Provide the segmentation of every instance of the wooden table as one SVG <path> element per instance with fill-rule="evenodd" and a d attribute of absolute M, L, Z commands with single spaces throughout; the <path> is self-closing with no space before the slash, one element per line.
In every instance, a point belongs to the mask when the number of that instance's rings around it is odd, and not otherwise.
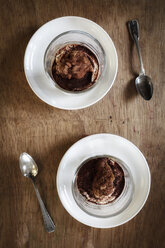
<path fill-rule="evenodd" d="M 55 0 L 42 1 L 38 0 L 24 1 L 10 1 L 0 0 L 1 12 L 0 23 L 1 33 L 0 42 L 1 62 L 0 67 L 1 71 L 0 78 L 0 132 L 1 136 L 0 157 L 0 230 L 1 234 L 0 241 L 0 247 L 19 248 L 49 248 L 53 247 L 60 248 L 148 248 L 165 247 L 165 208 L 164 204 L 165 200 L 164 190 L 165 186 L 164 156 L 165 148 L 165 91 L 164 72 L 165 46 L 163 42 L 165 35 L 165 2 L 161 0 L 121 1 L 95 0 L 72 0 L 68 1 L 64 0 L 59 1 Z M 149 164 L 152 176 L 152 182 L 150 195 L 142 211 L 131 221 L 119 227 L 111 229 L 96 229 L 88 227 L 74 220 L 65 210 L 61 204 L 57 194 L 56 185 L 56 174 L 59 163 L 66 150 L 75 142 L 87 135 L 103 132 L 111 133 L 123 136 L 138 146 L 145 156 Z M 65 15 L 83 16 L 96 22 L 108 32 L 115 44 L 119 60 L 118 74 L 114 85 L 109 93 L 98 103 L 86 109 L 74 111 L 65 111 L 51 107 L 39 100 L 30 88 L 25 78 L 23 66 L 23 59 L 25 48 L 30 38 L 39 27 L 50 20 Z M 139 19 L 140 27 L 142 53 L 146 72 L 152 77 L 154 85 L 154 95 L 151 101 L 145 101 L 135 92 L 134 79 L 138 69 L 138 61 L 136 52 L 127 30 L 126 22 L 133 18 Z M 56 232 L 50 234 L 46 233 L 43 226 L 40 209 L 31 182 L 23 177 L 20 172 L 18 162 L 19 154 L 24 151 L 30 153 L 35 159 L 39 167 L 40 172 L 37 181 L 40 192 L 57 226 Z"/>

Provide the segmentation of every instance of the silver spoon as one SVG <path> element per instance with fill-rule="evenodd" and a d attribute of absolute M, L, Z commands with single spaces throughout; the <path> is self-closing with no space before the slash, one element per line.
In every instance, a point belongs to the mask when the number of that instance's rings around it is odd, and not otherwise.
<path fill-rule="evenodd" d="M 37 196 L 40 206 L 43 217 L 45 228 L 48 233 L 52 232 L 55 230 L 55 226 L 53 221 L 49 215 L 42 200 L 39 192 L 37 187 L 35 183 L 35 177 L 38 173 L 38 169 L 37 165 L 33 159 L 30 155 L 24 152 L 24 153 L 21 154 L 19 159 L 19 163 L 21 171 L 24 176 L 29 178 L 31 179 Z"/>
<path fill-rule="evenodd" d="M 136 88 L 138 92 L 145 100 L 149 100 L 152 98 L 153 92 L 153 85 L 151 79 L 151 78 L 146 75 L 145 76 L 145 71 L 143 65 L 141 53 L 139 43 L 139 25 L 137 20 L 132 20 L 128 22 L 128 27 L 132 38 L 135 42 L 137 50 L 140 63 L 140 73 L 138 77 L 136 78 L 135 82 Z"/>

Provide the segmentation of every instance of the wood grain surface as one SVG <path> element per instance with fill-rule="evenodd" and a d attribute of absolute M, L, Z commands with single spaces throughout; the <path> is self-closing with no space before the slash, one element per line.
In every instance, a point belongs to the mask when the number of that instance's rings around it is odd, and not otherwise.
<path fill-rule="evenodd" d="M 161 0 L 128 0 L 124 1 L 120 0 L 69 0 L 49 0 L 45 1 L 35 0 L 10 1 L 0 0 L 0 28 L 1 32 L 0 39 L 0 140 L 0 248 L 53 248 L 140 248 L 165 248 L 165 196 L 164 192 L 165 186 L 165 164 L 164 160 L 165 148 L 165 83 L 164 79 L 165 71 L 165 2 Z M 56 185 L 56 174 L 59 163 L 63 155 L 72 144 L 87 135 L 103 132 L 111 133 L 123 136 L 133 142 L 143 153 L 148 161 L 152 177 L 151 193 L 142 211 L 130 221 L 122 226 L 111 229 L 97 229 L 86 226 L 73 219 L 65 210 L 61 204 L 57 194 Z M 51 19 L 68 15 L 72 15 L 86 17 L 96 22 L 106 30 L 113 40 L 117 50 L 119 61 L 118 74 L 114 85 L 110 91 L 101 101 L 86 109 L 74 111 L 64 111 L 49 106 L 37 98 L 30 88 L 25 78 L 23 66 L 23 59 L 26 46 L 30 38 L 39 27 Z M 147 74 L 151 76 L 154 84 L 154 94 L 152 100 L 148 102 L 144 101 L 136 92 L 134 84 L 134 79 L 139 70 L 137 54 L 133 43 L 129 36 L 126 24 L 127 21 L 134 18 L 139 19 L 141 40 L 140 41 L 144 64 Z M 47 207 L 57 226 L 56 231 L 50 234 L 46 233 L 43 226 L 40 209 L 30 180 L 24 178 L 20 172 L 18 162 L 19 154 L 25 151 L 33 156 L 37 163 L 40 171 L 37 181 L 40 192 Z"/>

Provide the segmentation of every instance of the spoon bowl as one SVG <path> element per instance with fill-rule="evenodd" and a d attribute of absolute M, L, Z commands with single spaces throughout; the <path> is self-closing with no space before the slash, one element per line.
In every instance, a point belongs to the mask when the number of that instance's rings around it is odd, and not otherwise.
<path fill-rule="evenodd" d="M 145 75 L 140 75 L 136 78 L 135 82 L 136 88 L 139 94 L 146 100 L 150 100 L 152 98 L 153 92 L 153 85 L 150 77 L 149 77 Z"/>
<path fill-rule="evenodd" d="M 24 153 L 21 154 L 19 160 L 20 169 L 22 173 L 25 177 L 29 177 L 31 176 L 35 177 L 38 173 L 38 169 L 37 165 L 33 159 L 30 155 L 24 152 Z"/>

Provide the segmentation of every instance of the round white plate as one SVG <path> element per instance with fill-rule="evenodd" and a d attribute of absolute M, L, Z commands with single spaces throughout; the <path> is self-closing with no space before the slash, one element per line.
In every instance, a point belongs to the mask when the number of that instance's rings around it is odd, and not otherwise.
<path fill-rule="evenodd" d="M 70 215 L 79 221 L 89 226 L 100 228 L 111 228 L 125 223 L 131 219 L 141 210 L 145 203 L 147 199 L 150 189 L 150 185 L 151 181 L 149 168 L 145 158 L 138 148 L 132 143 L 126 139 L 116 135 L 108 134 L 96 134 L 84 138 L 80 140 L 70 147 L 63 157 L 60 163 L 57 174 L 57 188 L 59 197 L 63 205 Z M 134 194 L 132 200 L 128 206 L 124 211 L 117 215 L 109 217 L 97 217 L 91 216 L 82 210 L 76 203 L 72 193 L 72 183 L 75 172 L 81 163 L 88 158 L 98 155 L 103 155 L 107 154 L 120 159 L 128 166 L 131 172 L 133 178 L 134 186 Z"/>
<path fill-rule="evenodd" d="M 116 50 L 114 45 L 111 39 L 107 33 L 99 25 L 94 22 L 84 18 L 71 16 L 67 16 L 65 17 L 57 18 L 45 24 L 38 29 L 32 37 L 29 42 L 25 51 L 24 64 L 25 75 L 30 86 L 36 95 L 42 100 L 48 104 L 57 108 L 71 110 L 75 109 L 79 109 L 87 107 L 95 103 L 105 96 L 105 95 L 110 89 L 113 84 L 116 77 L 118 66 L 118 60 Z M 86 92 L 79 94 L 66 93 L 51 84 L 45 72 L 44 67 L 44 57 L 45 51 L 48 46 L 53 39 L 58 35 L 69 30 L 78 30 L 83 31 L 88 33 L 97 39 L 101 44 L 105 52 L 107 60 L 107 65 L 109 68 L 108 73 L 104 77 L 103 81 L 92 89 Z"/>

